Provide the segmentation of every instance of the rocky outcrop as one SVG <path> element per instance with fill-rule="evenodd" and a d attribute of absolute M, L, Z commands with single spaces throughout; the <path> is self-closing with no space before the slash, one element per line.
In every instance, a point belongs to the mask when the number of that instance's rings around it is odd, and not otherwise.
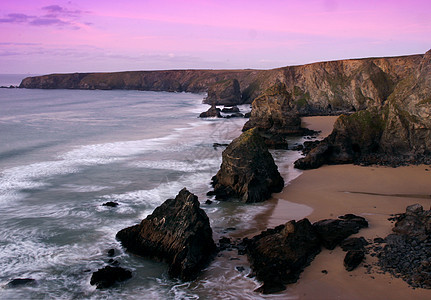
<path fill-rule="evenodd" d="M 128 251 L 143 256 L 167 262 L 169 265 L 169 275 L 184 280 L 191 280 L 195 278 L 199 272 L 211 259 L 216 249 L 212 236 L 212 232 L 207 215 L 200 207 L 197 197 L 184 188 L 179 193 L 175 199 L 168 199 L 163 204 L 156 208 L 152 214 L 148 216 L 139 224 L 122 230 L 117 233 L 116 237 Z"/>
<path fill-rule="evenodd" d="M 304 158 L 296 162 L 295 166 L 302 169 L 315 168 L 325 164 L 354 163 L 370 164 L 374 163 L 379 164 L 397 165 L 409 163 L 431 163 L 431 113 L 431 51 L 427 51 L 417 68 L 412 73 L 397 84 L 394 90 L 383 104 L 367 108 L 367 110 L 358 112 L 349 116 L 343 115 L 339 117 L 334 126 L 333 132 Z"/>
<path fill-rule="evenodd" d="M 424 210 L 421 205 L 417 204 L 406 207 L 406 212 L 395 217 L 396 222 L 393 229 L 394 233 L 387 236 L 384 240 L 387 244 L 382 248 L 380 245 L 374 246 L 374 253 L 378 258 L 378 265 L 383 271 L 391 273 L 395 277 L 400 277 L 413 287 L 431 289 L 431 210 Z"/>
<path fill-rule="evenodd" d="M 272 193 L 281 191 L 284 186 L 284 181 L 280 174 L 276 165 L 263 140 L 260 136 L 257 129 L 253 129 L 243 133 L 230 144 L 222 153 L 222 162 L 219 172 L 212 178 L 212 183 L 216 197 L 221 200 L 237 199 L 246 203 L 250 203 L 263 201 L 269 198 Z"/>
<path fill-rule="evenodd" d="M 264 283 L 257 291 L 267 294 L 277 292 L 285 289 L 286 284 L 292 283 L 297 281 L 302 271 L 320 251 L 320 241 L 311 224 L 306 218 L 297 222 L 291 221 L 287 223 L 265 231 L 249 240 L 246 240 L 247 255 L 250 261 L 252 269 L 257 279 Z"/>
<path fill-rule="evenodd" d="M 212 105 L 206 112 L 202 112 L 199 116 L 201 118 L 211 118 L 209 117 L 216 118 L 222 118 L 220 111 L 221 110 L 214 105 Z"/>
<path fill-rule="evenodd" d="M 212 104 L 231 106 L 236 105 L 242 103 L 240 85 L 237 79 L 228 79 L 226 80 L 220 81 L 213 84 L 208 87 L 208 95 L 203 102 L 208 104 Z"/>
<path fill-rule="evenodd" d="M 254 275 L 258 280 L 264 283 L 257 291 L 264 293 L 274 293 L 285 289 L 286 284 L 293 283 L 297 281 L 301 272 L 314 258 L 321 250 L 321 245 L 331 250 L 342 241 L 352 234 L 357 233 L 360 229 L 368 226 L 367 222 L 364 218 L 348 214 L 337 219 L 323 220 L 311 224 L 308 219 L 303 219 L 297 222 L 290 221 L 273 229 L 269 229 L 256 236 L 251 239 L 246 238 L 243 242 L 246 246 L 246 250 Z M 352 270 L 360 264 L 364 257 L 365 252 L 363 244 L 359 249 L 353 249 L 349 251 L 345 263 L 347 269 Z M 354 244 L 361 244 L 366 241 L 362 238 L 362 240 L 355 241 Z"/>
<path fill-rule="evenodd" d="M 124 281 L 132 277 L 132 272 L 121 267 L 107 266 L 93 273 L 90 282 L 91 285 L 95 285 L 99 289 L 108 288 L 114 285 L 115 283 Z"/>
<path fill-rule="evenodd" d="M 291 94 L 287 90 L 285 83 L 278 82 L 269 88 L 260 96 L 253 101 L 252 105 L 252 109 L 249 121 L 244 125 L 243 130 L 244 131 L 254 128 L 258 128 L 261 135 L 265 140 L 268 147 L 276 149 L 288 149 L 287 136 L 300 136 L 313 133 L 312 131 L 301 127 L 301 118 L 293 102 Z"/>

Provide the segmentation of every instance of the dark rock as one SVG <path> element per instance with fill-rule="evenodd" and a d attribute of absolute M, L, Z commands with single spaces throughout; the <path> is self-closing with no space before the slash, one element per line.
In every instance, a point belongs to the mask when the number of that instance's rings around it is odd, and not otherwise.
<path fill-rule="evenodd" d="M 243 133 L 237 138 L 223 151 L 222 158 L 222 164 L 217 174 L 213 177 L 212 182 L 217 199 L 223 200 L 238 199 L 243 202 L 250 203 L 263 201 L 269 198 L 273 192 L 280 192 L 284 186 L 284 181 L 279 173 L 276 165 L 263 140 L 260 136 L 256 128 Z"/>
<path fill-rule="evenodd" d="M 326 274 L 328 274 L 328 271 L 326 270 L 322 270 L 321 273 Z"/>
<path fill-rule="evenodd" d="M 209 118 L 211 117 L 222 118 L 220 111 L 221 110 L 214 105 L 212 105 L 206 112 L 202 112 L 199 116 L 201 118 Z"/>
<path fill-rule="evenodd" d="M 242 104 L 241 94 L 240 87 L 238 80 L 234 79 L 225 80 L 219 81 L 213 84 L 208 87 L 208 95 L 206 99 L 204 99 L 204 103 L 212 104 L 213 105 L 217 105 L 234 106 L 238 104 Z"/>
<path fill-rule="evenodd" d="M 241 266 L 237 266 L 236 269 L 238 272 L 242 272 L 245 271 L 245 268 Z"/>
<path fill-rule="evenodd" d="M 95 285 L 99 289 L 112 287 L 116 282 L 121 282 L 131 278 L 132 276 L 131 271 L 125 269 L 120 267 L 115 267 L 107 266 L 93 273 L 90 282 L 91 285 Z"/>
<path fill-rule="evenodd" d="M 169 264 L 169 275 L 173 277 L 177 277 L 183 280 L 190 280 L 194 279 L 202 268 L 206 266 L 212 258 L 216 250 L 216 247 L 212 237 L 212 232 L 207 215 L 201 208 L 197 197 L 184 188 L 179 193 L 175 199 L 168 199 L 161 205 L 150 215 L 139 224 L 119 231 L 116 236 L 127 250 L 136 254 L 165 261 Z"/>
<path fill-rule="evenodd" d="M 31 278 L 17 278 L 12 280 L 6 285 L 9 289 L 10 288 L 25 286 L 29 286 L 36 285 L 36 280 Z"/>
<path fill-rule="evenodd" d="M 228 115 L 224 118 L 244 118 L 244 115 L 242 113 L 236 112 L 238 113 L 233 113 L 229 115 Z"/>
<path fill-rule="evenodd" d="M 224 107 L 221 111 L 221 112 L 226 113 L 235 113 L 240 112 L 239 108 L 237 106 L 233 106 L 231 107 Z"/>
<path fill-rule="evenodd" d="M 214 202 L 212 201 L 208 199 L 208 200 L 205 201 L 205 204 L 210 205 Z"/>
<path fill-rule="evenodd" d="M 230 239 L 226 237 L 222 237 L 221 239 L 220 237 L 218 244 L 219 242 L 219 250 L 222 251 L 227 249 L 232 248 L 232 243 Z"/>
<path fill-rule="evenodd" d="M 249 240 L 244 241 L 247 248 L 247 253 L 252 269 L 258 280 L 264 283 L 257 291 L 267 294 L 278 292 L 285 289 L 285 284 L 296 282 L 301 272 L 320 251 L 320 241 L 312 225 L 306 218 L 297 222 L 291 221 L 287 223 L 265 231 Z"/>
<path fill-rule="evenodd" d="M 216 149 L 219 147 L 227 147 L 228 145 L 229 144 L 214 143 L 213 144 L 213 148 Z"/>
<path fill-rule="evenodd" d="M 344 265 L 347 271 L 351 271 L 355 269 L 363 260 L 365 256 L 365 254 L 363 250 L 351 250 L 347 252 L 345 257 L 344 260 Z"/>
<path fill-rule="evenodd" d="M 108 254 L 109 257 L 111 257 L 115 256 L 115 249 L 111 248 L 113 249 L 109 249 L 107 254 Z"/>
<path fill-rule="evenodd" d="M 369 244 L 363 237 L 354 237 L 352 238 L 348 238 L 344 240 L 340 243 L 340 247 L 344 250 L 342 251 L 361 250 L 362 250 L 366 247 L 365 246 Z"/>
<path fill-rule="evenodd" d="M 244 118 L 250 118 L 251 116 L 251 112 L 248 112 L 244 114 Z"/>
<path fill-rule="evenodd" d="M 349 214 L 348 215 L 342 216 L 337 219 L 328 219 L 319 221 L 314 223 L 313 226 L 321 240 L 323 245 L 328 249 L 333 249 L 342 241 L 352 234 L 359 232 L 360 228 L 368 227 L 368 223 L 364 218 Z"/>
<path fill-rule="evenodd" d="M 110 201 L 105 203 L 104 202 L 103 206 L 113 207 L 117 207 L 119 204 L 116 202 Z"/>

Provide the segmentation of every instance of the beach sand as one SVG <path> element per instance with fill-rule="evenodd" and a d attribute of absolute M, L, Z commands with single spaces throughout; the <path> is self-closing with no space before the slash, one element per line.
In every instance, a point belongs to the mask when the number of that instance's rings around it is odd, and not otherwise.
<path fill-rule="evenodd" d="M 289 209 L 293 203 L 304 205 L 313 209 L 307 218 L 312 222 L 328 218 L 336 218 L 341 215 L 352 213 L 367 218 L 370 227 L 362 230 L 354 236 L 362 236 L 368 239 L 383 237 L 391 233 L 393 225 L 388 219 L 392 214 L 405 212 L 406 206 L 417 203 L 423 205 L 425 209 L 429 209 L 431 204 L 431 167 L 426 165 L 401 167 L 395 168 L 376 166 L 365 167 L 350 165 L 340 165 L 336 166 L 324 166 L 318 169 L 304 171 L 302 175 L 290 183 L 281 193 L 272 195 L 277 199 L 266 222 L 269 228 L 289 221 L 292 213 Z M 344 268 L 343 263 L 345 253 L 338 247 L 332 251 L 324 249 L 302 273 L 298 282 L 287 287 L 286 296 L 302 299 L 431 299 L 431 290 L 410 288 L 401 278 L 394 278 L 388 274 L 382 274 L 380 270 L 374 266 L 369 274 L 365 266 L 372 263 L 374 258 L 367 255 L 365 260 L 358 268 L 351 272 L 347 272 Z M 321 129 L 323 136 L 330 133 L 335 117 L 309 117 L 302 120 L 312 129 Z M 327 274 L 321 272 L 326 269 Z"/>

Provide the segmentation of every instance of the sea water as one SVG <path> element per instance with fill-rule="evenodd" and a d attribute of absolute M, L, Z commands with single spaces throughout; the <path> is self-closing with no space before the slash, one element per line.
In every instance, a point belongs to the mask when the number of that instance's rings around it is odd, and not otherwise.
<path fill-rule="evenodd" d="M 246 120 L 242 118 L 220 119 L 198 119 L 199 113 L 209 108 L 202 104 L 203 94 L 128 91 L 119 90 L 109 91 L 0 89 L 0 299 L 224 299 L 228 298 L 259 299 L 265 297 L 252 291 L 260 284 L 247 276 L 250 271 L 246 258 L 230 252 L 221 253 L 196 281 L 185 283 L 170 279 L 165 264 L 138 257 L 125 252 L 114 236 L 119 230 L 138 223 L 168 198 L 174 198 L 183 187 L 197 195 L 210 220 L 215 240 L 223 236 L 238 236 L 247 231 L 252 232 L 265 227 L 255 217 L 274 208 L 270 204 L 262 203 L 249 205 L 217 202 L 205 205 L 207 191 L 211 190 L 210 181 L 220 167 L 223 147 L 214 147 L 214 143 L 226 144 L 239 135 Z M 114 258 L 123 267 L 132 271 L 133 278 L 110 289 L 98 290 L 89 284 L 92 272 L 108 265 L 108 249 L 116 249 Z M 272 152 L 287 183 L 301 174 L 291 166 L 298 153 L 281 150 Z M 16 278 L 31 278 L 37 280 L 34 285 L 8 288 L 6 283 Z M 118 202 L 118 208 L 102 206 L 109 201 Z M 239 107 L 243 113 L 250 110 L 250 105 L 244 105 Z M 20 83 L 4 81 L 5 85 Z"/>

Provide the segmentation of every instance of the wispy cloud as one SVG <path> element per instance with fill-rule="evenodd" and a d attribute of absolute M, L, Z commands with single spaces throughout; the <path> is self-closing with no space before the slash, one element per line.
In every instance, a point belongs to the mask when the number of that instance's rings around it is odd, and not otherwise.
<path fill-rule="evenodd" d="M 10 13 L 6 15 L 2 18 L 0 18 L 0 23 L 5 23 L 24 24 L 34 26 L 52 26 L 65 27 L 75 29 L 79 29 L 80 27 L 79 19 L 88 12 L 80 10 L 71 10 L 65 7 L 57 5 L 42 6 L 40 15 L 29 15 L 21 13 Z M 92 25 L 88 22 L 84 22 L 85 25 Z"/>

